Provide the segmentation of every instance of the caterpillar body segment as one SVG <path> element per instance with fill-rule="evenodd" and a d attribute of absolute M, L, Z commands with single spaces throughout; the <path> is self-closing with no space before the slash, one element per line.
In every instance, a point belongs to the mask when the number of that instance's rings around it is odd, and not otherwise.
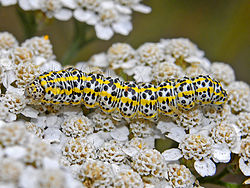
<path fill-rule="evenodd" d="M 167 80 L 156 85 L 149 83 L 138 83 L 131 81 L 122 81 L 118 78 L 104 77 L 103 75 L 90 73 L 88 74 L 74 68 L 69 68 L 65 70 L 46 72 L 37 77 L 26 89 L 25 95 L 35 101 L 43 103 L 72 105 L 76 105 L 82 103 L 87 107 L 92 108 L 98 105 L 104 112 L 111 113 L 116 110 L 125 118 L 132 118 L 138 115 L 148 119 L 157 119 L 160 112 L 166 115 L 171 115 L 175 113 L 179 110 L 190 110 L 196 105 L 207 105 L 207 104 L 219 106 L 226 102 L 227 94 L 219 82 L 213 79 L 209 76 L 199 76 L 190 78 L 186 77 L 174 80 Z"/>

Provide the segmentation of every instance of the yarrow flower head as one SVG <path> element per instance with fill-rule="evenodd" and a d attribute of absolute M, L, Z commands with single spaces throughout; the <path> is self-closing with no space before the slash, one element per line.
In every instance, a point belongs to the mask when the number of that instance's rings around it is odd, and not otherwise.
<path fill-rule="evenodd" d="M 211 65 L 211 72 L 215 79 L 217 79 L 217 80 L 222 82 L 227 85 L 235 81 L 235 75 L 234 71 L 230 65 L 223 63 L 216 62 Z"/>
<path fill-rule="evenodd" d="M 30 48 L 22 47 L 17 47 L 15 48 L 13 53 L 14 53 L 15 60 L 15 64 L 18 65 L 21 63 L 31 62 L 33 58 L 34 57 L 33 52 Z"/>
<path fill-rule="evenodd" d="M 90 115 L 90 119 L 92 120 L 95 125 L 94 127 L 95 131 L 110 131 L 116 128 L 115 127 L 115 126 L 117 122 L 113 119 L 112 118 L 111 116 L 102 112 L 98 110 L 97 109 L 95 113 Z"/>
<path fill-rule="evenodd" d="M 243 138 L 241 145 L 241 152 L 240 154 L 242 158 L 245 162 L 250 163 L 250 138 L 248 137 L 244 139 Z"/>
<path fill-rule="evenodd" d="M 248 112 L 240 112 L 240 114 L 236 117 L 238 118 L 236 123 L 239 127 L 241 130 L 242 137 L 243 136 L 250 136 L 250 113 Z"/>
<path fill-rule="evenodd" d="M 44 136 L 44 129 L 38 126 L 34 123 L 28 122 L 25 123 L 26 129 L 26 130 L 40 138 L 43 138 Z"/>
<path fill-rule="evenodd" d="M 97 152 L 98 159 L 104 162 L 107 162 L 116 164 L 120 164 L 126 162 L 125 160 L 126 158 L 126 154 L 123 152 L 122 147 L 123 147 L 122 144 L 119 143 L 113 140 L 110 141 L 105 143 L 100 147 L 98 149 L 98 154 Z"/>
<path fill-rule="evenodd" d="M 204 52 L 198 49 L 197 46 L 188 39 L 182 38 L 178 38 L 180 39 L 171 39 L 161 40 L 161 44 L 162 44 L 166 54 L 171 56 L 177 59 L 180 58 L 187 58 L 193 56 L 202 57 L 204 54 Z"/>
<path fill-rule="evenodd" d="M 240 154 L 241 158 L 239 160 L 239 167 L 244 175 L 246 176 L 250 176 L 250 138 L 248 137 L 244 139 L 243 138 L 241 145 L 241 149 Z"/>
<path fill-rule="evenodd" d="M 27 152 L 25 156 L 24 157 L 24 161 L 29 164 L 34 164 L 34 166 L 41 167 L 43 164 L 43 159 L 46 157 L 51 157 L 53 156 L 53 152 L 49 146 L 49 145 L 46 141 L 42 141 L 38 138 L 36 137 L 32 137 L 32 139 L 30 139 L 26 146 L 26 150 Z"/>
<path fill-rule="evenodd" d="M 188 111 L 184 111 L 179 115 L 175 117 L 174 118 L 179 126 L 181 126 L 185 128 L 185 129 L 189 129 L 193 127 L 195 127 L 201 125 L 202 122 L 204 117 L 200 109 L 199 108 L 195 108 L 193 109 L 192 109 Z"/>
<path fill-rule="evenodd" d="M 136 59 L 135 58 L 136 56 L 135 51 L 129 44 L 123 43 L 114 43 L 108 50 L 107 55 L 108 61 L 110 65 L 114 70 L 120 68 L 124 69 L 128 69 L 134 67 L 136 63 Z"/>
<path fill-rule="evenodd" d="M 43 57 L 48 60 L 54 58 L 53 52 L 52 50 L 52 46 L 49 39 L 47 35 L 40 37 L 34 37 L 25 41 L 26 42 L 22 43 L 22 47 L 30 48 L 35 55 Z"/>
<path fill-rule="evenodd" d="M 39 171 L 39 176 L 44 178 L 39 178 L 38 181 L 38 187 L 41 188 L 45 188 L 54 187 L 58 188 L 60 187 L 64 187 L 66 182 L 65 175 L 63 172 L 58 169 L 43 169 Z"/>
<path fill-rule="evenodd" d="M 89 134 L 93 133 L 94 129 L 94 127 L 92 121 L 86 117 L 82 115 L 76 116 L 77 115 L 73 115 L 69 117 L 68 117 L 61 126 L 62 130 L 65 134 L 66 135 L 72 137 L 84 137 L 88 135 Z"/>
<path fill-rule="evenodd" d="M 132 121 L 129 125 L 131 132 L 132 133 L 134 137 L 147 137 L 151 135 L 153 135 L 153 128 L 154 124 L 151 122 L 147 120 L 143 119 L 140 119 L 136 121 Z"/>
<path fill-rule="evenodd" d="M 102 161 L 88 159 L 80 168 L 76 174 L 78 179 L 83 182 L 83 184 L 87 187 L 105 187 L 112 186 L 115 180 L 114 175 L 112 171 L 111 165 L 109 163 L 101 162 Z"/>
<path fill-rule="evenodd" d="M 26 11 L 31 11 L 39 10 L 43 12 L 49 18 L 55 18 L 62 21 L 68 21 L 72 16 L 76 19 L 81 22 L 86 22 L 87 24 L 95 26 L 96 34 L 98 38 L 106 40 L 110 39 L 113 36 L 114 32 L 124 35 L 128 35 L 132 29 L 131 18 L 132 11 L 135 11 L 147 14 L 151 12 L 151 8 L 140 3 L 141 0 L 102 0 L 62 0 L 43 0 L 39 1 L 27 0 L 22 0 L 18 2 L 21 8 Z M 9 35 L 5 34 L 2 38 L 7 42 L 5 46 L 13 44 L 13 40 L 5 40 L 8 39 L 13 39 L 13 37 Z M 2 0 L 2 5 L 7 6 L 12 5 L 17 3 L 17 1 Z"/>
<path fill-rule="evenodd" d="M 9 49 L 16 47 L 18 45 L 18 41 L 16 39 L 11 33 L 5 32 L 1 32 L 0 35 L 0 48 L 1 50 L 4 49 L 6 50 Z"/>
<path fill-rule="evenodd" d="M 250 88 L 248 84 L 244 82 L 240 81 L 234 81 L 236 82 L 232 82 L 228 87 L 229 103 L 233 111 L 238 112 L 243 111 L 247 111 L 249 110 L 250 98 Z"/>
<path fill-rule="evenodd" d="M 133 157 L 131 166 L 132 166 L 133 169 L 141 175 L 146 175 L 144 176 L 151 175 L 152 175 L 156 177 L 163 177 L 166 169 L 166 162 L 161 154 L 157 150 L 153 149 L 146 149 L 140 151 Z"/>
<path fill-rule="evenodd" d="M 155 65 L 163 61 L 164 59 L 164 54 L 163 50 L 159 44 L 157 43 L 146 43 L 142 45 L 137 49 L 137 52 L 139 56 L 139 62 L 142 64 L 146 64 L 153 67 Z"/>
<path fill-rule="evenodd" d="M 173 187 L 178 187 L 183 188 L 185 187 L 190 188 L 194 186 L 195 181 L 195 177 L 186 166 L 177 164 L 168 164 L 167 167 L 166 173 L 165 177 L 171 185 Z"/>
<path fill-rule="evenodd" d="M 77 164 L 81 165 L 82 164 L 88 159 L 94 159 L 97 157 L 96 154 L 96 149 L 93 144 L 89 143 L 89 142 L 82 138 L 72 138 L 66 143 L 62 149 L 62 155 L 72 164 Z"/>
<path fill-rule="evenodd" d="M 0 100 L 2 104 L 9 109 L 9 111 L 15 114 L 17 114 L 21 112 L 24 108 L 26 105 L 26 100 L 23 94 L 24 94 L 24 91 L 20 89 L 15 89 L 15 88 L 11 90 L 8 90 L 6 94 L 4 96 L 0 97 Z"/>
<path fill-rule="evenodd" d="M 19 178 L 19 177 L 24 169 L 24 165 L 23 163 L 16 160 L 12 158 L 3 158 L 5 159 L 1 159 L 0 164 L 0 182 L 18 182 Z"/>
<path fill-rule="evenodd" d="M 0 146 L 3 147 L 11 146 L 16 145 L 20 145 L 24 144 L 27 139 L 27 136 L 25 127 L 21 123 L 15 122 L 17 123 L 11 123 L 3 125 L 0 130 Z"/>
<path fill-rule="evenodd" d="M 161 82 L 168 79 L 174 79 L 179 78 L 183 76 L 183 72 L 181 68 L 182 67 L 177 66 L 174 62 L 170 62 L 166 61 L 165 62 L 159 63 L 153 67 L 152 71 L 153 73 L 153 79 L 157 81 L 157 82 Z"/>
<path fill-rule="evenodd" d="M 140 175 L 134 171 L 130 169 L 122 169 L 116 174 L 116 178 L 114 182 L 114 186 L 117 187 L 134 187 L 143 188 L 144 186 L 144 184 Z"/>
<path fill-rule="evenodd" d="M 235 128 L 234 124 L 227 121 L 223 121 L 220 125 L 215 126 L 211 131 L 211 136 L 213 140 L 217 143 L 220 143 L 225 144 L 230 148 L 237 147 L 235 146 L 240 143 L 237 142 L 240 141 L 236 138 L 240 136 L 238 135 L 237 134 L 237 130 Z"/>
<path fill-rule="evenodd" d="M 181 150 L 185 159 L 190 159 L 199 160 L 203 159 L 210 158 L 211 154 L 212 144 L 213 146 L 213 140 L 209 137 L 202 134 L 189 134 L 191 135 L 187 135 L 187 136 L 179 145 L 179 147 Z"/>
<path fill-rule="evenodd" d="M 34 80 L 35 76 L 39 75 L 40 71 L 38 68 L 38 66 L 33 63 L 29 62 L 25 62 L 27 63 L 20 63 L 16 68 L 16 72 L 17 82 L 16 82 L 19 87 L 25 87 Z"/>

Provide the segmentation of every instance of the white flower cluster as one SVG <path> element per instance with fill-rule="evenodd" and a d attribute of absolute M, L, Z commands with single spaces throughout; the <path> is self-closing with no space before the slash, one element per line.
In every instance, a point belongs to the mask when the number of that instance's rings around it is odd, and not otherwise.
<path fill-rule="evenodd" d="M 250 176 L 250 145 L 249 138 L 250 132 L 249 85 L 243 82 L 235 81 L 233 69 L 224 63 L 211 63 L 204 57 L 204 53 L 194 44 L 187 39 L 175 39 L 163 40 L 158 43 L 146 43 L 136 50 L 127 44 L 121 43 L 112 45 L 107 52 L 95 55 L 86 63 L 78 63 L 77 67 L 87 70 L 100 71 L 91 67 L 99 66 L 106 75 L 124 73 L 132 76 L 137 81 L 152 81 L 156 82 L 185 75 L 211 74 L 223 84 L 229 95 L 229 99 L 220 112 L 212 106 L 198 106 L 189 111 L 179 111 L 174 117 L 160 117 L 159 121 L 153 122 L 143 119 L 136 119 L 132 121 L 125 120 L 115 114 L 106 114 L 97 109 L 91 111 L 79 106 L 43 106 L 39 103 L 32 104 L 24 98 L 23 88 L 28 85 L 21 76 L 17 76 L 16 67 L 22 64 L 29 63 L 34 64 L 34 71 L 24 73 L 25 78 L 33 78 L 40 72 L 62 69 L 61 65 L 55 61 L 51 46 L 47 37 L 35 37 L 28 40 L 19 46 L 15 38 L 6 42 L 6 38 L 14 36 L 7 33 L 0 33 L 0 55 L 0 75 L 1 79 L 0 86 L 2 90 L 0 108 L 0 185 L 19 187 L 122 187 L 153 187 L 157 185 L 161 187 L 200 187 L 199 183 L 184 162 L 188 161 L 200 176 L 213 176 L 216 172 L 216 163 L 229 163 L 233 152 L 239 159 L 239 167 L 245 176 Z M 156 139 L 162 140 L 167 138 L 176 142 L 161 154 L 155 144 Z M 226 72 L 222 71 L 224 65 Z"/>
<path fill-rule="evenodd" d="M 60 64 L 54 60 L 55 56 L 52 50 L 52 46 L 48 37 L 49 36 L 34 37 L 25 41 L 19 45 L 17 41 L 13 35 L 7 32 L 0 32 L 0 82 L 1 88 L 5 91 L 0 97 L 1 105 L 0 116 L 0 120 L 12 121 L 16 119 L 16 115 L 21 113 L 27 117 L 36 117 L 38 112 L 26 106 L 28 101 L 24 96 L 24 89 L 36 76 L 45 71 L 55 70 L 61 68 Z"/>
<path fill-rule="evenodd" d="M 0 5 L 5 6 L 13 5 L 18 3 L 21 8 L 26 11 L 34 11 L 39 10 L 46 14 L 47 18 L 55 18 L 62 21 L 66 21 L 73 17 L 79 21 L 84 22 L 89 25 L 94 26 L 96 33 L 97 37 L 104 40 L 108 40 L 116 33 L 124 35 L 128 35 L 132 29 L 131 16 L 134 10 L 135 11 L 147 14 L 151 12 L 151 8 L 145 5 L 141 4 L 141 0 L 0 0 Z M 16 41 L 9 41 L 10 44 Z"/>
<path fill-rule="evenodd" d="M 153 81 L 160 82 L 169 79 L 179 78 L 185 76 L 192 76 L 205 75 L 209 74 L 216 79 L 222 82 L 226 85 L 235 81 L 235 77 L 234 70 L 228 65 L 224 63 L 217 63 L 219 62 L 212 63 L 204 56 L 204 52 L 200 50 L 197 46 L 188 39 L 184 38 L 180 38 L 176 39 L 163 39 L 156 43 L 147 43 L 143 44 L 136 49 L 126 43 L 115 43 L 108 49 L 106 53 L 102 53 L 92 56 L 88 62 L 88 66 L 107 68 L 111 69 L 117 72 L 121 70 L 129 76 L 133 76 L 133 79 L 138 82 L 149 82 Z"/>
<path fill-rule="evenodd" d="M 72 174 L 68 171 L 60 167 L 58 161 L 58 156 L 54 155 L 50 144 L 27 131 L 23 122 L 21 121 L 17 121 L 10 123 L 5 123 L 2 121 L 0 121 L 0 166 L 0 187 L 21 187 L 28 188 L 32 187 L 37 188 L 46 188 L 53 187 L 57 188 L 64 187 L 71 187 L 76 188 L 81 186 L 80 182 L 74 179 Z"/>

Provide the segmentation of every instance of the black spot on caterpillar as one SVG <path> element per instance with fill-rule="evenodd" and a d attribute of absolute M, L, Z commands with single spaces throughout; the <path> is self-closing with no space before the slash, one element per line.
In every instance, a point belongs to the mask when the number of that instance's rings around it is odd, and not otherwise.
<path fill-rule="evenodd" d="M 227 94 L 219 82 L 213 79 L 209 75 L 204 76 L 202 75 L 190 78 L 186 77 L 179 79 L 164 81 L 155 85 L 148 83 L 138 83 L 131 81 L 122 81 L 118 78 L 105 77 L 99 74 L 87 74 L 75 68 L 69 68 L 65 70 L 46 72 L 40 75 L 26 88 L 25 95 L 35 101 L 43 103 L 72 105 L 76 105 L 82 103 L 87 107 L 91 108 L 98 106 L 105 112 L 111 113 L 116 109 L 124 118 L 132 118 L 139 114 L 140 115 L 148 119 L 157 119 L 159 113 L 162 113 L 166 115 L 171 115 L 177 110 L 189 110 L 196 105 L 205 105 L 207 104 L 220 106 L 227 101 Z"/>

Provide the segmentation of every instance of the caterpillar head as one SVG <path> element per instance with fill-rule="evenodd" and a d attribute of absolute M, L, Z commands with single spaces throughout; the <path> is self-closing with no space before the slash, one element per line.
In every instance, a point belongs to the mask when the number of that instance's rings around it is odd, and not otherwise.
<path fill-rule="evenodd" d="M 44 88 L 41 84 L 40 80 L 39 79 L 35 79 L 33 82 L 28 85 L 25 89 L 25 95 L 27 98 L 32 100 L 33 101 L 39 101 L 44 98 L 45 93 L 45 89 Z"/>
<path fill-rule="evenodd" d="M 213 81 L 217 84 L 214 85 L 214 92 L 212 98 L 212 103 L 216 105 L 221 105 L 225 103 L 226 103 L 227 99 L 228 98 L 227 93 L 222 87 L 221 83 L 215 80 Z"/>

